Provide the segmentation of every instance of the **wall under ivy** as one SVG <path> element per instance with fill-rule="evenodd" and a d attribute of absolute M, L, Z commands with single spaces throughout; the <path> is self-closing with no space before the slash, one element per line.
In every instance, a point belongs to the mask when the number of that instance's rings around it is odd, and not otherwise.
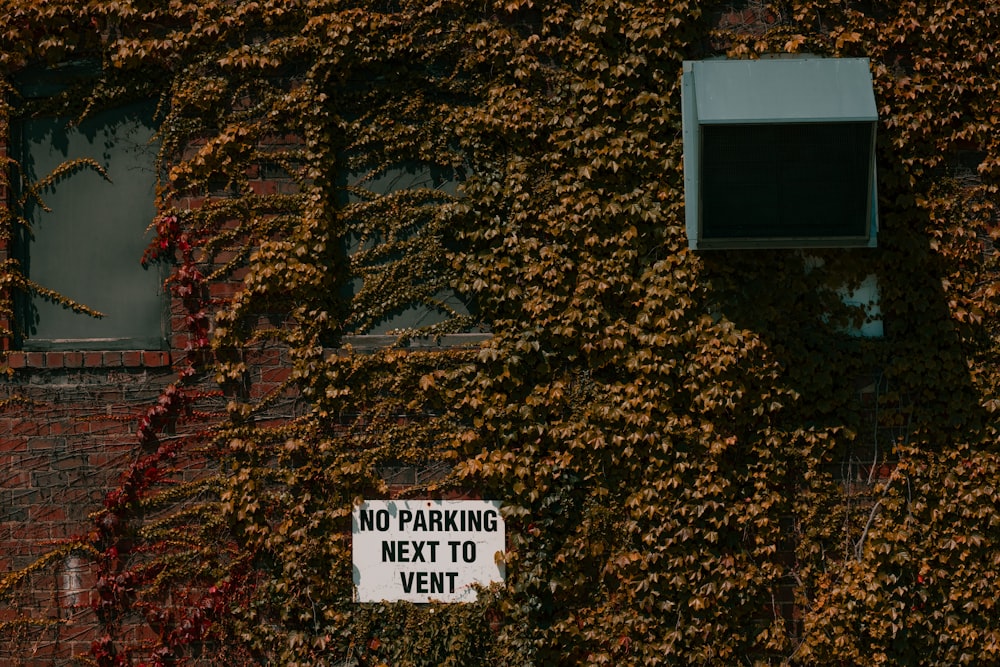
<path fill-rule="evenodd" d="M 883 2 L 492 1 L 192 0 L 10 0 L 0 11 L 4 125 L 29 113 L 89 114 L 139 96 L 158 99 L 162 166 L 155 240 L 145 259 L 170 262 L 176 328 L 172 383 L 122 428 L 137 452 L 99 508 L 43 560 L 0 582 L 10 612 L 1 626 L 11 642 L 36 626 L 63 627 L 23 598 L 39 576 L 74 555 L 94 572 L 92 664 L 475 665 L 989 664 L 1000 660 L 1000 620 L 995 606 L 998 564 L 998 329 L 997 214 L 1000 6 L 975 2 Z M 681 61 L 719 56 L 751 58 L 776 52 L 871 58 L 877 100 L 880 230 L 877 250 L 690 252 L 685 238 L 680 107 Z M 507 581 L 465 606 L 353 603 L 349 512 L 361 498 L 456 496 L 501 499 L 508 528 Z M 15 77 L 28 66 L 99 60 L 99 72 L 36 110 L 19 97 Z M 877 275 L 886 334 L 879 340 L 844 333 L 863 313 L 842 304 L 837 292 Z M 440 321 L 372 351 L 355 347 L 380 322 L 410 306 L 437 310 Z M 401 167 L 432 170 L 460 187 L 377 191 L 378 179 Z M 35 288 L 8 259 L 2 273 L 7 295 Z M 471 331 L 492 335 L 472 346 L 434 346 L 435 337 Z M 13 352 L 4 410 L 17 409 L 21 356 Z M 6 197 L 5 235 L 23 223 L 13 197 Z M 259 372 L 263 361 L 287 361 L 281 384 Z M 473 315 L 441 307 L 448 289 L 462 296 Z M 389 472 L 414 471 L 402 487 Z M 7 192 L 18 166 L 8 159 Z M 181 474 L 194 457 L 201 473 Z"/>

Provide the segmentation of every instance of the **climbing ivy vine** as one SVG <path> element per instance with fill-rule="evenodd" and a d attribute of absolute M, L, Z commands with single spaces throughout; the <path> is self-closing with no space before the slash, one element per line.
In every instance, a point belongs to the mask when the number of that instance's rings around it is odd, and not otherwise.
<path fill-rule="evenodd" d="M 186 312 L 188 354 L 173 384 L 137 425 L 139 458 L 78 540 L 63 547 L 98 563 L 100 637 L 87 659 L 99 665 L 175 664 L 213 654 L 213 664 L 356 665 L 475 665 L 990 664 L 1000 659 L 1000 613 L 995 609 L 1000 534 L 998 469 L 1000 370 L 997 181 L 1000 176 L 1000 6 L 977 2 L 777 2 L 449 0 L 170 0 L 9 0 L 0 11 L 4 124 L 28 113 L 70 110 L 80 117 L 139 95 L 158 99 L 162 166 L 155 240 L 145 259 L 171 262 L 170 288 Z M 679 81 L 683 59 L 752 58 L 776 52 L 871 58 L 878 107 L 879 249 L 691 253 L 685 239 Z M 349 516 L 355 502 L 392 493 L 418 497 L 464 494 L 502 500 L 508 529 L 507 580 L 465 606 L 353 603 Z M 27 108 L 13 83 L 24 67 L 100 61 L 99 72 L 37 110 Z M 367 354 L 344 344 L 409 306 L 438 311 L 435 324 L 399 332 L 397 343 Z M 866 340 L 844 332 L 866 316 L 838 296 L 870 275 L 878 276 L 886 337 Z M 275 348 L 287 354 L 293 372 L 279 391 L 255 392 L 254 356 Z M 459 186 L 380 192 L 373 184 L 392 170 L 416 166 Z M 407 346 L 415 338 L 472 330 L 492 333 L 482 345 L 430 350 Z M 389 487 L 386 467 L 445 469 L 403 490 Z M 206 456 L 202 480 L 170 485 L 177 456 Z M 9 291 L 40 289 L 7 260 L 2 282 Z M 198 407 L 216 389 L 229 398 L 225 415 L 210 415 Z M 271 408 L 292 395 L 304 409 L 278 420 Z M 472 313 L 452 309 L 440 298 L 449 289 L 461 295 Z M 261 172 L 286 185 L 273 193 L 254 189 Z M 4 234 L 23 222 L 12 205 L 4 210 Z M 231 298 L 211 287 L 235 279 L 243 285 Z M 135 623 L 153 628 L 152 639 L 132 642 Z M 179 422 L 193 425 L 184 437 L 161 437 Z M 24 579 L 15 573 L 0 588 L 6 596 Z"/>

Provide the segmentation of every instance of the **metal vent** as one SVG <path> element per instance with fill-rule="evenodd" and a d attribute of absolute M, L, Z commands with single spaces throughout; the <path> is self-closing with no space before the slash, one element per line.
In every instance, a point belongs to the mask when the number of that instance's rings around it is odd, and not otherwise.
<path fill-rule="evenodd" d="M 877 224 L 874 155 L 876 111 L 867 61 L 810 58 L 751 61 L 709 61 L 684 63 L 684 114 L 685 186 L 689 245 L 693 248 L 822 247 L 874 247 Z"/>

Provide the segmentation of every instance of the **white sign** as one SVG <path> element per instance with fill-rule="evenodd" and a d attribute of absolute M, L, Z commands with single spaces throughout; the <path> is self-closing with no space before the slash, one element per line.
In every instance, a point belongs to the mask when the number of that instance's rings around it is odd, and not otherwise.
<path fill-rule="evenodd" d="M 505 525 L 499 511 L 500 501 L 462 500 L 372 500 L 355 507 L 352 518 L 354 581 L 357 602 L 399 601 L 426 602 L 470 602 L 476 599 L 475 585 L 486 585 L 504 580 Z"/>

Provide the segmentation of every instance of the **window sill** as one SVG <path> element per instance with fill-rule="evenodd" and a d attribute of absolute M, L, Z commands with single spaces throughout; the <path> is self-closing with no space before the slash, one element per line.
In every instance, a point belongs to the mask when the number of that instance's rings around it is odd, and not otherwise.
<path fill-rule="evenodd" d="M 172 354 L 168 351 L 158 351 L 126 350 L 124 351 L 84 351 L 10 352 L 6 359 L 6 365 L 13 370 L 25 368 L 39 369 L 88 368 L 155 368 L 170 367 Z"/>
<path fill-rule="evenodd" d="M 471 333 L 445 334 L 438 337 L 416 337 L 409 340 L 402 348 L 414 350 L 450 349 L 476 346 L 493 337 L 491 333 L 483 332 Z M 350 349 L 360 352 L 368 352 L 396 347 L 399 340 L 399 335 L 383 334 L 350 334 L 342 337 L 340 350 Z"/>

